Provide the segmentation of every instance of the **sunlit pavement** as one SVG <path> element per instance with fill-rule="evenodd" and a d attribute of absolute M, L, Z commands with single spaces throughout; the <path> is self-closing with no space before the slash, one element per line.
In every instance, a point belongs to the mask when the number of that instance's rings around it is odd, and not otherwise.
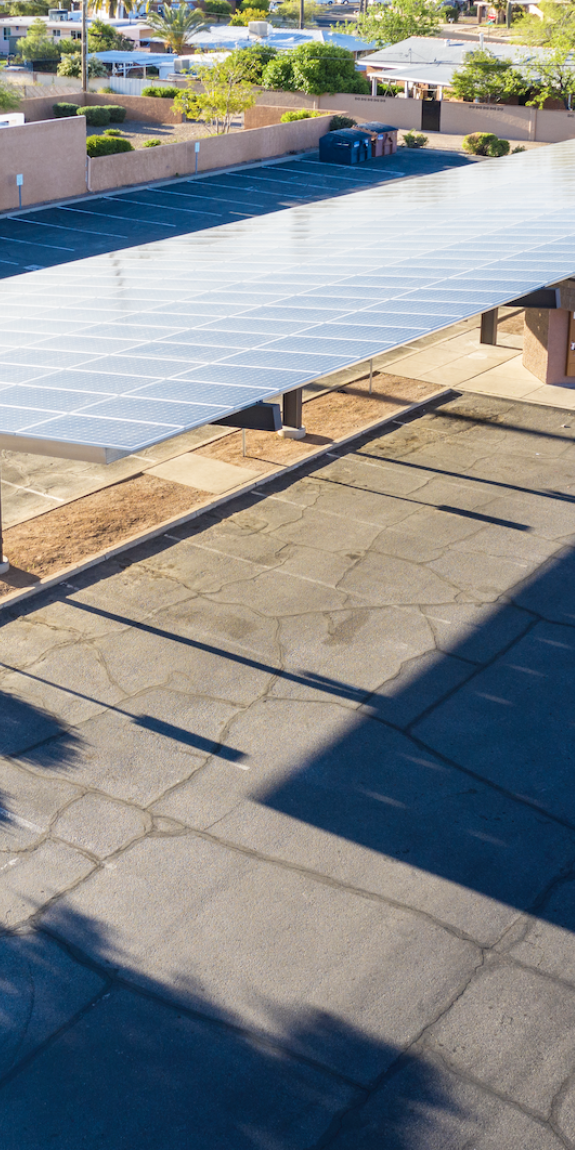
<path fill-rule="evenodd" d="M 341 450 L 324 461 L 101 566 L 0 619 L 0 677 L 2 982 L 1 1102 L 3 1150 L 141 1150 L 383 1150 L 558 1150 L 572 1145 L 575 1126 L 575 819 L 574 756 L 575 582 L 575 452 L 573 417 L 561 409 L 467 393 Z"/>

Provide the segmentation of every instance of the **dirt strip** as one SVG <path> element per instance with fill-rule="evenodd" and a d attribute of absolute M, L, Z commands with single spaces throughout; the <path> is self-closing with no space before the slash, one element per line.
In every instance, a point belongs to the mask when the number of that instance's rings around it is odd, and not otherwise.
<path fill-rule="evenodd" d="M 214 496 L 190 486 L 164 480 L 144 473 L 51 510 L 7 530 L 4 535 L 4 550 L 11 563 L 10 571 L 0 579 L 0 600 L 90 559 L 169 520 L 213 503 Z M 264 474 L 275 474 L 356 433 L 360 434 L 389 417 L 440 392 L 438 386 L 389 374 L 380 374 L 373 377 L 373 393 L 369 395 L 367 379 L 356 381 L 337 391 L 328 392 L 309 400 L 304 406 L 305 440 L 296 441 L 256 432 L 246 432 L 246 457 L 242 453 L 242 434 L 238 431 L 198 449 L 194 454 L 220 460 Z M 230 491 L 229 498 L 233 499 L 241 488 Z"/>

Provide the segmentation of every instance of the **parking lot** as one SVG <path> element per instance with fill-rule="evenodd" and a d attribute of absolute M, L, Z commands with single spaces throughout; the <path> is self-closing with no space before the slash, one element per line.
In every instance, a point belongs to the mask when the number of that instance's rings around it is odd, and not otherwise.
<path fill-rule="evenodd" d="M 423 175 L 470 163 L 465 157 L 452 153 L 402 149 L 394 156 L 372 160 L 358 167 L 345 167 L 319 163 L 317 153 L 164 184 L 160 186 L 143 187 L 0 217 L 0 279 L 42 267 L 54 266 L 75 260 L 196 231 L 345 194 L 403 177 Z"/>

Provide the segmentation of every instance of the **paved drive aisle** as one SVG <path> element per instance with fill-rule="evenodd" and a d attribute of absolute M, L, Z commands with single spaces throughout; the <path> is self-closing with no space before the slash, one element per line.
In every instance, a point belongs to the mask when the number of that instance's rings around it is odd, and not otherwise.
<path fill-rule="evenodd" d="M 2 1021 L 0 1103 L 3 1150 L 553 1150 L 575 1146 L 575 688 L 575 418 L 559 410 L 466 394 L 276 484 L 47 593 L 0 626 L 1 914 Z"/>

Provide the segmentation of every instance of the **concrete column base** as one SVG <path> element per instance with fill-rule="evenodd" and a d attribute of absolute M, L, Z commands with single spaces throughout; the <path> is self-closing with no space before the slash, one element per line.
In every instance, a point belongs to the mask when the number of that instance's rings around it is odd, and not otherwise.
<path fill-rule="evenodd" d="M 527 308 L 525 312 L 523 365 L 544 384 L 570 384 L 575 386 L 575 372 L 567 375 L 567 369 L 571 370 L 571 361 L 569 337 L 572 320 L 572 312 L 562 308 L 556 310 Z"/>

